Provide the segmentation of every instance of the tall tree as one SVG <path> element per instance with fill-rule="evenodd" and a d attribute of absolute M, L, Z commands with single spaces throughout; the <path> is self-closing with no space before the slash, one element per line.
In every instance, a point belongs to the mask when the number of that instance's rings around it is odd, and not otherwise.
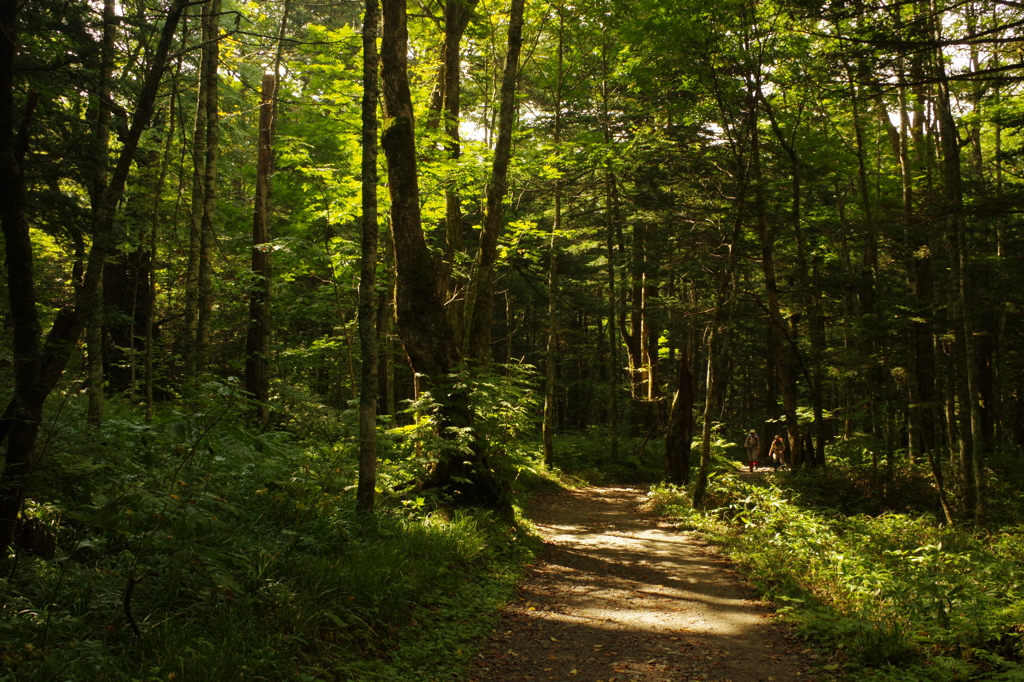
<path fill-rule="evenodd" d="M 219 155 L 219 133 L 220 121 L 219 102 L 220 22 L 221 0 L 208 0 L 203 26 L 204 50 L 209 69 L 204 74 L 206 92 L 205 103 L 205 150 L 202 183 L 202 207 L 199 246 L 198 295 L 198 309 L 196 333 L 196 371 L 205 371 L 207 367 L 210 345 L 214 299 L 213 283 L 214 273 L 213 263 L 215 247 L 214 221 L 217 204 L 217 167 Z"/>
<path fill-rule="evenodd" d="M 24 117 L 22 126 L 14 126 L 14 60 L 17 50 L 19 5 L 11 1 L 0 5 L 0 24 L 4 29 L 0 44 L 0 157 L 5 161 L 2 182 L 8 198 L 0 212 L 7 250 L 8 287 L 11 293 L 15 332 L 14 347 L 16 378 L 14 396 L 0 423 L 0 435 L 6 436 L 7 445 L 4 470 L 0 476 L 0 543 L 9 543 L 15 532 L 27 485 L 36 456 L 36 443 L 45 400 L 55 387 L 86 322 L 99 302 L 99 289 L 103 266 L 113 247 L 113 229 L 117 211 L 143 131 L 150 123 L 179 19 L 189 0 L 173 0 L 168 7 L 158 42 L 148 63 L 136 107 L 106 188 L 93 215 L 92 245 L 74 306 L 59 313 L 43 345 L 40 337 L 30 235 L 23 199 L 25 190 L 21 161 L 28 146 L 28 116 Z"/>
<path fill-rule="evenodd" d="M 361 148 L 362 152 L 361 198 L 362 202 L 358 324 L 361 355 L 359 418 L 359 475 L 356 504 L 358 510 L 366 512 L 373 509 L 375 501 L 377 457 L 378 336 L 375 288 L 378 250 L 377 181 L 377 142 L 378 70 L 377 37 L 379 32 L 380 10 L 377 0 L 366 0 L 363 27 L 363 79 Z"/>
<path fill-rule="evenodd" d="M 512 135 L 516 106 L 515 100 L 516 86 L 522 42 L 524 0 L 512 0 L 509 18 L 508 45 L 501 88 L 498 128 L 490 179 L 487 187 L 486 204 L 475 268 L 471 302 L 468 312 L 469 321 L 467 332 L 466 349 L 467 357 L 485 366 L 491 361 L 491 333 L 498 241 L 501 230 L 504 212 L 503 205 L 508 183 L 507 177 L 512 148 Z"/>
<path fill-rule="evenodd" d="M 562 228 L 562 195 L 560 178 L 556 177 L 554 181 L 554 211 L 548 251 L 549 255 L 548 284 L 547 290 L 548 302 L 548 336 L 545 357 L 545 384 L 542 429 L 542 439 L 544 451 L 544 461 L 549 467 L 554 465 L 554 453 L 553 438 L 555 426 L 554 415 L 557 351 L 558 338 L 557 329 L 557 264 L 556 241 Z M 564 72 L 564 10 L 560 5 L 556 10 L 558 17 L 557 73 L 556 71 L 554 127 L 553 135 L 556 154 L 560 153 L 562 120 L 562 93 Z"/>
<path fill-rule="evenodd" d="M 249 288 L 249 317 L 247 335 L 245 369 L 245 383 L 247 392 L 254 402 L 257 427 L 263 429 L 268 426 L 270 416 L 269 403 L 269 365 L 271 324 L 270 313 L 271 265 L 269 251 L 269 218 L 270 174 L 272 159 L 272 137 L 274 106 L 277 78 L 274 73 L 265 73 L 262 80 L 259 125 L 259 136 L 252 236 L 251 271 L 253 279 Z"/>
<path fill-rule="evenodd" d="M 96 172 L 91 193 L 93 211 L 97 210 L 108 182 L 107 165 L 108 161 L 112 111 L 112 81 L 116 31 L 116 13 L 114 0 L 103 0 L 103 33 L 100 70 L 97 89 L 97 111 L 95 133 Z M 91 425 L 98 425 L 102 422 L 104 402 L 104 362 L 103 343 L 104 311 L 102 291 L 97 294 L 100 302 L 95 306 L 87 325 L 87 339 L 89 378 L 88 392 L 89 396 L 88 420 Z"/>

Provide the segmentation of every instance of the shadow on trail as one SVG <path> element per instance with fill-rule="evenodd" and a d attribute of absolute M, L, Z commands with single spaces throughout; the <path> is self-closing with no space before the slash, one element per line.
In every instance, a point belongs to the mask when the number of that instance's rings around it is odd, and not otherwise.
<path fill-rule="evenodd" d="M 634 512 L 645 496 L 639 488 L 623 486 L 582 490 L 544 497 L 532 506 L 531 514 L 549 543 L 518 592 L 516 601 L 504 609 L 499 626 L 477 666 L 476 681 L 567 679 L 615 681 L 724 680 L 751 682 L 762 680 L 808 680 L 805 664 L 780 628 L 771 623 L 725 562 L 691 536 L 661 527 Z"/>
<path fill-rule="evenodd" d="M 710 565 L 707 557 L 680 557 L 672 562 L 660 562 L 657 567 L 645 561 L 629 563 L 631 556 L 620 549 L 604 549 L 584 551 L 558 546 L 546 548 L 543 559 L 548 564 L 572 572 L 572 580 L 578 581 L 576 587 L 566 597 L 570 602 L 577 592 L 588 593 L 604 589 L 618 589 L 628 593 L 643 593 L 687 602 L 700 601 L 721 608 L 749 611 L 750 607 L 746 601 L 733 598 L 718 586 L 720 573 L 729 569 L 717 564 Z M 678 548 L 678 543 L 662 542 L 666 547 L 661 551 L 671 551 Z M 628 567 L 630 576 L 625 575 Z"/>

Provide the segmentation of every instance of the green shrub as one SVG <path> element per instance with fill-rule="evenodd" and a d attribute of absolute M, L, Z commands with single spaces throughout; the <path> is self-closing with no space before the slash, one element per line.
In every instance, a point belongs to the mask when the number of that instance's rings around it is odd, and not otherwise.
<path fill-rule="evenodd" d="M 781 476 L 762 486 L 730 475 L 712 476 L 708 491 L 714 503 L 704 515 L 691 510 L 687 491 L 661 485 L 651 489 L 651 507 L 704 531 L 726 546 L 767 596 L 781 603 L 780 612 L 799 624 L 804 634 L 842 650 L 849 664 L 870 667 L 878 677 L 856 679 L 885 679 L 895 665 L 905 676 L 899 679 L 977 679 L 966 675 L 1014 669 L 1020 656 L 1024 590 L 1024 541 L 1019 527 L 995 533 L 967 528 L 946 528 L 930 517 L 888 512 L 879 516 L 851 515 L 804 504 L 803 498 L 778 484 Z"/>
<path fill-rule="evenodd" d="M 168 413 L 151 424 L 141 423 L 112 401 L 110 418 L 98 429 L 83 426 L 78 404 L 63 412 L 40 478 L 48 487 L 32 494 L 47 504 L 31 503 L 26 511 L 54 541 L 54 557 L 20 551 L 7 556 L 0 571 L 0 680 L 78 680 L 371 679 L 376 669 L 384 680 L 397 668 L 445 669 L 461 664 L 494 613 L 493 604 L 506 594 L 523 555 L 517 529 L 480 510 L 447 513 L 415 503 L 381 507 L 375 515 L 362 519 L 353 512 L 355 451 L 349 442 L 302 441 L 286 432 L 255 434 L 241 427 L 245 405 L 230 382 L 210 382 L 186 414 Z M 406 653 L 403 646 L 418 621 L 437 620 L 436 637 Z M 466 609 L 480 610 L 479 618 L 469 618 Z"/>

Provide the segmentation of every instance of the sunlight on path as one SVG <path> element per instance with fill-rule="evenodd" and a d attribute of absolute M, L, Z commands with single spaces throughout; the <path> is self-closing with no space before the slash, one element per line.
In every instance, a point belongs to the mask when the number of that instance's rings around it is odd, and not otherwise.
<path fill-rule="evenodd" d="M 571 679 L 606 682 L 696 680 L 742 682 L 769 680 L 808 680 L 807 661 L 734 576 L 727 563 L 691 537 L 637 515 L 634 510 L 643 500 L 643 493 L 634 487 L 590 488 L 545 498 L 530 511 L 549 545 L 519 590 L 516 602 L 505 609 L 490 648 L 477 663 L 476 681 Z"/>

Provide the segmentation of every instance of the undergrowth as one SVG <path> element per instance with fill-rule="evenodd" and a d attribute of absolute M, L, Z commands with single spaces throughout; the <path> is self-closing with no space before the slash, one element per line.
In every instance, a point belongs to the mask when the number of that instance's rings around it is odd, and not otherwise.
<path fill-rule="evenodd" d="M 818 670 L 853 680 L 895 681 L 1024 680 L 1024 544 L 1021 526 L 982 530 L 967 526 L 949 528 L 926 512 L 844 513 L 843 506 L 869 474 L 855 466 L 838 466 L 832 472 L 770 475 L 764 480 L 747 478 L 721 468 L 711 477 L 707 512 L 693 511 L 687 490 L 661 484 L 650 491 L 653 510 L 680 520 L 681 524 L 701 531 L 724 546 L 766 596 L 780 605 L 779 613 L 797 625 L 804 636 L 835 653 Z M 832 498 L 817 495 L 824 489 L 833 491 Z M 806 478 L 816 476 L 822 478 L 812 486 Z M 918 484 L 907 481 L 905 489 L 917 489 Z M 813 491 L 806 497 L 797 490 Z"/>
<path fill-rule="evenodd" d="M 618 436 L 618 451 L 613 452 L 609 446 L 610 438 L 607 427 L 595 426 L 582 431 L 569 432 L 556 436 L 554 469 L 564 482 L 579 485 L 617 483 L 649 483 L 661 479 L 664 474 L 664 439 L 646 438 L 639 436 Z"/>
<path fill-rule="evenodd" d="M 44 485 L 27 509 L 32 537 L 0 562 L 0 680 L 218 681 L 225 680 L 448 680 L 465 667 L 477 641 L 487 632 L 534 545 L 523 523 L 479 510 L 447 511 L 433 500 L 390 493 L 372 517 L 354 514 L 355 449 L 351 439 L 301 439 L 287 431 L 257 434 L 237 426 L 244 406 L 231 384 L 212 381 L 184 412 L 164 414 L 148 425 L 114 404 L 102 428 L 85 427 L 75 404 L 54 418 L 47 453 L 35 478 Z M 381 431 L 383 486 L 400 479 L 402 462 L 419 454 L 399 436 Z M 516 452 L 521 468 L 535 467 L 536 453 Z M 336 413 L 339 425 L 349 417 Z"/>

